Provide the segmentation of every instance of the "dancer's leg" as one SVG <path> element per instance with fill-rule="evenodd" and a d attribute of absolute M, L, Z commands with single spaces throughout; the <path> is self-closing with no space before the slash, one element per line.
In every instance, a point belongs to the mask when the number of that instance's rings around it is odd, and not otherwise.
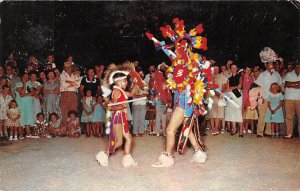
<path fill-rule="evenodd" d="M 184 109 L 180 108 L 181 107 L 176 107 L 173 112 L 168 125 L 167 128 L 166 147 L 166 151 L 167 153 L 171 153 L 173 148 L 175 144 L 175 135 L 176 131 L 178 128 L 182 123 L 184 119 Z"/>

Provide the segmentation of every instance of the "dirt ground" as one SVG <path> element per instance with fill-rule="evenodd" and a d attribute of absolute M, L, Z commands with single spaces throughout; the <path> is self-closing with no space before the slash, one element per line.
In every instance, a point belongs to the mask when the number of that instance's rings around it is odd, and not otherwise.
<path fill-rule="evenodd" d="M 289 140 L 282 139 L 274 140 L 263 138 L 258 139 L 254 136 L 247 136 L 243 138 L 226 134 L 213 137 L 210 135 L 205 138 L 205 142 L 208 148 L 208 161 L 204 164 L 195 164 L 189 162 L 192 156 L 192 148 L 188 149 L 184 155 L 175 154 L 175 166 L 170 168 L 154 168 L 149 165 L 156 162 L 158 156 L 163 149 L 165 139 L 161 137 L 147 136 L 134 138 L 133 155 L 138 162 L 138 166 L 125 169 L 121 166 L 122 150 L 110 157 L 109 167 L 101 167 L 95 160 L 96 153 L 107 145 L 107 139 L 93 138 L 81 138 L 77 139 L 61 138 L 16 141 L 9 145 L 0 147 L 0 191 L 57 190 L 67 191 L 72 190 L 130 191 L 159 190 L 167 191 L 218 190 L 256 190 L 300 190 L 300 139 L 296 138 Z"/>

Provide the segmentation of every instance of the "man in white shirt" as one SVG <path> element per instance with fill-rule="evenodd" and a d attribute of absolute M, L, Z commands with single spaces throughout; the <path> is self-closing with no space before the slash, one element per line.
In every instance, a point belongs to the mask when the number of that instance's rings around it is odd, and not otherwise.
<path fill-rule="evenodd" d="M 269 90 L 272 83 L 278 83 L 281 87 L 282 81 L 280 74 L 274 70 L 272 61 L 265 64 L 266 66 L 266 70 L 260 74 L 255 83 L 261 87 L 263 91 L 263 97 L 264 101 L 263 101 L 262 105 L 258 105 L 259 115 L 258 123 L 257 128 L 257 137 L 263 137 L 265 124 L 265 115 L 268 109 L 267 100 L 268 97 L 270 92 Z M 265 134 L 267 135 L 271 135 L 270 123 L 266 125 Z"/>
<path fill-rule="evenodd" d="M 61 108 L 61 112 L 63 119 L 62 119 L 64 124 L 66 123 L 68 116 L 67 118 L 69 110 L 73 110 L 77 111 L 77 95 L 78 89 L 80 86 L 80 81 L 79 76 L 75 75 L 73 71 L 73 67 L 74 67 L 71 62 L 65 62 L 64 65 L 64 70 L 65 70 L 60 76 L 60 87 L 61 97 L 60 102 Z"/>
<path fill-rule="evenodd" d="M 298 120 L 298 132 L 300 132 L 300 74 L 300 65 L 299 62 L 296 66 L 295 70 L 292 71 L 288 73 L 284 79 L 285 91 L 285 119 L 287 131 L 287 136 L 286 134 L 285 138 L 292 138 L 293 134 L 294 123 L 294 119 L 295 113 L 296 113 Z M 299 136 L 300 138 L 300 133 Z"/>

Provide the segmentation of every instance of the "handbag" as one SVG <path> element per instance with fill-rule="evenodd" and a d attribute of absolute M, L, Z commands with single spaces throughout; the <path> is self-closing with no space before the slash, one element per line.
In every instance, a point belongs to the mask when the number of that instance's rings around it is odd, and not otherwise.
<path fill-rule="evenodd" d="M 233 93 L 236 97 L 237 98 L 241 97 L 242 96 L 239 90 L 237 89 L 233 89 L 232 91 Z"/>
<path fill-rule="evenodd" d="M 224 98 L 220 98 L 218 102 L 218 106 L 224 107 L 227 106 L 227 103 L 225 99 Z"/>

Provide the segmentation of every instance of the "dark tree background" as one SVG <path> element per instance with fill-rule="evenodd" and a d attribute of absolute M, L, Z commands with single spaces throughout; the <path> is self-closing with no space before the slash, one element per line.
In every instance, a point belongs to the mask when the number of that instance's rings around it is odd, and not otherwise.
<path fill-rule="evenodd" d="M 157 39 L 164 40 L 159 30 L 160 25 L 172 24 L 172 19 L 176 17 L 184 19 L 187 31 L 201 22 L 204 26 L 204 34 L 208 39 L 208 51 L 200 53 L 209 58 L 213 58 L 220 64 L 224 64 L 227 59 L 233 59 L 241 66 L 261 64 L 259 58 L 259 51 L 266 46 L 273 48 L 286 61 L 299 59 L 299 11 L 295 5 L 287 1 L 265 2 L 251 1 L 245 2 L 193 1 L 189 2 L 169 1 L 92 2 L 55 2 L 4 2 L 0 4 L 0 14 L 1 18 L 0 31 L 0 50 L 1 62 L 2 64 L 9 53 L 13 52 L 17 58 L 19 64 L 26 64 L 29 56 L 34 53 L 43 64 L 46 54 L 53 52 L 56 58 L 56 63 L 60 66 L 68 55 L 74 55 L 76 63 L 85 67 L 95 64 L 103 64 L 107 65 L 112 62 L 121 63 L 126 60 L 139 60 L 142 66 L 161 63 L 162 61 L 169 62 L 168 58 L 160 51 L 155 51 L 152 41 L 147 39 L 145 32 L 149 31 L 154 34 Z"/>

